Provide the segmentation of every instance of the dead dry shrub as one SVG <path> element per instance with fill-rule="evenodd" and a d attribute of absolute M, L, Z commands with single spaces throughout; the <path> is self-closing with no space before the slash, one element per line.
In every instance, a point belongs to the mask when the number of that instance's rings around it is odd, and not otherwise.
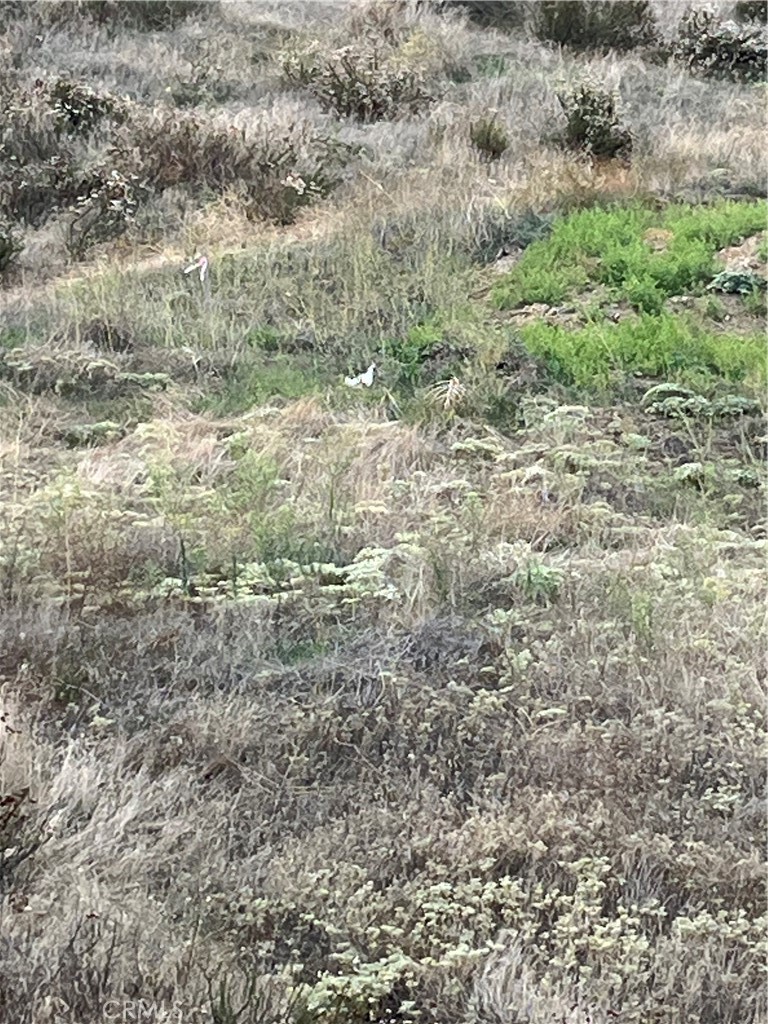
<path fill-rule="evenodd" d="M 71 216 L 66 224 L 66 248 L 73 259 L 82 259 L 94 245 L 113 240 L 126 232 L 133 222 L 140 203 L 146 198 L 148 191 L 135 175 L 126 175 L 117 170 L 102 170 L 92 172 L 90 180 L 84 183 L 70 211 Z"/>
<path fill-rule="evenodd" d="M 28 785 L 14 790 L 0 788 L 0 847 L 4 851 L 0 861 L 0 900 L 16 887 L 23 888 L 23 874 L 28 862 L 46 840 L 45 822 L 40 819 Z M 17 732 L 3 714 L 4 731 L 12 733 Z M 0 753 L 5 753 L 3 740 L 0 738 Z"/>
<path fill-rule="evenodd" d="M 93 175 L 84 170 L 75 138 L 88 135 L 101 123 L 116 124 L 126 116 L 126 104 L 118 98 L 63 77 L 48 81 L 38 80 L 31 90 L 25 90 L 11 74 L 0 81 L 0 94 L 5 103 L 5 117 L 0 130 L 0 210 L 10 219 L 37 226 L 65 207 L 87 198 L 94 189 Z"/>
<path fill-rule="evenodd" d="M 393 118 L 403 113 L 416 113 L 428 106 L 432 98 L 420 73 L 397 62 L 380 47 L 359 49 L 347 46 L 326 56 L 317 48 L 304 52 L 283 53 L 279 59 L 284 82 L 290 87 L 306 89 L 314 96 L 325 110 L 332 110 L 340 116 L 368 123 Z"/>
<path fill-rule="evenodd" d="M 233 188 L 240 193 L 251 216 L 285 224 L 290 223 L 302 207 L 330 191 L 337 184 L 344 163 L 351 155 L 350 149 L 301 125 L 289 126 L 280 140 L 266 131 L 259 138 L 249 138 L 243 130 L 219 128 L 194 113 L 144 114 L 121 129 L 108 155 L 115 165 L 145 188 L 157 193 L 180 186 L 197 193 L 204 191 L 220 193 Z"/>
<path fill-rule="evenodd" d="M 401 42 L 408 32 L 408 26 L 403 16 L 406 9 L 406 3 L 401 0 L 363 0 L 363 2 L 351 4 L 345 26 L 351 36 L 356 39 L 366 39 L 372 42 L 382 42 L 394 46 Z"/>
<path fill-rule="evenodd" d="M 12 163 L 25 164 L 43 162 L 59 156 L 60 150 L 62 126 L 61 119 L 54 105 L 39 84 L 31 90 L 25 90 L 13 74 L 5 74 L 0 81 L 0 97 L 5 111 L 0 129 L 0 153 L 3 158 L 3 164 Z"/>
<path fill-rule="evenodd" d="M 60 77 L 48 82 L 38 81 L 36 88 L 51 106 L 62 129 L 70 133 L 89 133 L 102 121 L 108 118 L 114 121 L 122 121 L 127 113 L 127 106 L 125 102 L 108 93 L 95 90 L 84 83 L 74 81 L 65 77 Z"/>
<path fill-rule="evenodd" d="M 735 4 L 734 13 L 737 19 L 741 21 L 765 22 L 768 21 L 768 5 L 762 0 L 740 0 Z"/>

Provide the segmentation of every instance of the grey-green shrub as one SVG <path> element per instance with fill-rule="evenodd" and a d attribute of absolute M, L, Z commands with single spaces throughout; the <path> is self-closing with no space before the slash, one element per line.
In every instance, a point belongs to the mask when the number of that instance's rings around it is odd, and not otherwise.
<path fill-rule="evenodd" d="M 638 46 L 652 44 L 656 38 L 656 29 L 653 11 L 648 0 L 629 0 L 617 3 L 610 0 L 543 0 L 530 4 L 532 29 L 540 40 L 581 49 L 630 50 Z"/>
<path fill-rule="evenodd" d="M 744 83 L 758 83 L 764 81 L 768 70 L 768 27 L 764 24 L 739 24 L 735 22 L 722 22 L 713 11 L 690 9 L 681 22 L 678 36 L 674 48 L 674 56 L 693 73 L 706 77 L 721 78 Z"/>
<path fill-rule="evenodd" d="M 615 157 L 628 157 L 632 150 L 632 136 L 619 117 L 615 95 L 591 83 L 583 83 L 569 92 L 557 96 L 566 118 L 566 125 L 561 139 L 566 148 L 582 151 L 594 156 Z"/>

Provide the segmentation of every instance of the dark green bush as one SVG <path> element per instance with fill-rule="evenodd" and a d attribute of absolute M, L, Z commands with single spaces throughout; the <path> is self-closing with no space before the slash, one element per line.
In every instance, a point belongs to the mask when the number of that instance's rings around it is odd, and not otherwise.
<path fill-rule="evenodd" d="M 208 15 L 219 6 L 216 0 L 76 0 L 76 8 L 100 26 L 109 26 L 122 25 L 140 30 L 151 31 L 171 29 L 192 16 L 200 17 Z"/>
<path fill-rule="evenodd" d="M 25 164 L 10 158 L 0 169 L 0 213 L 12 220 L 38 227 L 53 213 L 75 201 L 82 191 L 81 183 L 67 159 L 55 156 L 46 161 Z"/>
<path fill-rule="evenodd" d="M 467 14 L 471 21 L 482 26 L 503 30 L 512 30 L 522 28 L 527 22 L 531 5 L 527 0 L 461 0 L 460 6 Z M 439 6 L 444 9 L 456 6 L 453 4 L 443 4 Z"/>
<path fill-rule="evenodd" d="M 764 24 L 741 24 L 721 21 L 712 11 L 691 9 L 687 12 L 680 25 L 678 36 L 674 48 L 674 56 L 688 67 L 691 72 L 705 77 L 724 78 L 735 82 L 755 83 L 764 81 L 768 70 L 768 30 Z"/>
<path fill-rule="evenodd" d="M 503 126 L 493 117 L 482 117 L 470 125 L 470 139 L 472 143 L 478 150 L 483 158 L 490 161 L 498 159 L 507 149 L 509 145 L 509 137 Z"/>
<path fill-rule="evenodd" d="M 734 12 L 736 18 L 740 21 L 755 21 L 765 23 L 768 19 L 768 4 L 763 0 L 741 0 L 735 5 Z"/>
<path fill-rule="evenodd" d="M 649 0 L 623 0 L 617 3 L 610 0 L 542 0 L 530 5 L 533 31 L 540 40 L 581 49 L 608 49 L 624 51 L 653 43 L 657 37 L 655 20 Z"/>
<path fill-rule="evenodd" d="M 74 82 L 65 78 L 60 78 L 50 83 L 39 83 L 38 88 L 44 92 L 63 130 L 73 133 L 87 132 L 93 129 L 99 122 L 108 117 L 121 121 L 125 116 L 125 104 L 115 97 L 105 93 L 99 93 L 83 83 Z"/>
<path fill-rule="evenodd" d="M 367 123 L 392 118 L 403 112 L 414 113 L 426 106 L 432 99 L 419 72 L 392 63 L 380 49 L 356 50 L 350 47 L 345 47 L 327 56 L 314 52 L 302 54 L 283 54 L 280 59 L 283 78 L 288 86 L 305 88 L 314 96 L 325 110 L 332 110 L 342 117 L 348 117 Z"/>
<path fill-rule="evenodd" d="M 11 266 L 24 247 L 18 235 L 10 223 L 0 219 L 0 275 L 4 275 Z"/>
<path fill-rule="evenodd" d="M 560 140 L 566 148 L 587 153 L 591 156 L 628 158 L 632 150 L 632 135 L 622 124 L 617 112 L 616 98 L 613 93 L 604 90 L 590 83 L 584 83 L 567 94 L 558 94 L 558 98 L 566 118 L 566 127 Z"/>

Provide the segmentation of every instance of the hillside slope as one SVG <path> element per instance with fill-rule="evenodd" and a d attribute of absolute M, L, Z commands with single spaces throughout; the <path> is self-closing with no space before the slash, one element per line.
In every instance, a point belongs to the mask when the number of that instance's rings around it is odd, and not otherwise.
<path fill-rule="evenodd" d="M 267 3 L 35 3 L 0 7 L 6 111 L 0 139 L 0 1024 L 149 1019 L 248 1024 L 613 1024 L 755 1024 L 764 1019 L 765 885 L 765 326 L 766 236 L 764 84 L 694 74 L 671 46 L 678 19 L 662 4 L 656 37 L 626 51 L 570 49 L 535 36 L 530 4 L 511 27 L 474 23 L 456 5 Z M 586 137 L 569 102 L 592 107 Z M 352 382 L 374 363 L 372 386 Z"/>

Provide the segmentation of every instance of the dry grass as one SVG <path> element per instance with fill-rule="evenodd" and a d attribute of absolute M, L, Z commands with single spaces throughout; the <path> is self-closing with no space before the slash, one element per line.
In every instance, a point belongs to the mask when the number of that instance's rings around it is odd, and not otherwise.
<path fill-rule="evenodd" d="M 238 187 L 153 194 L 126 233 L 73 262 L 64 245 L 65 211 L 23 231 L 26 248 L 0 293 L 0 1022 L 94 1024 L 109 1019 L 212 1021 L 216 1024 L 613 1024 L 758 1024 L 768 1013 L 762 975 L 765 920 L 764 424 L 748 388 L 701 376 L 701 402 L 743 401 L 744 415 L 665 418 L 639 401 L 656 380 L 620 379 L 600 398 L 556 385 L 548 368 L 525 352 L 513 321 L 489 305 L 495 255 L 527 246 L 559 211 L 609 200 L 703 199 L 755 189 L 765 181 L 762 88 L 693 80 L 640 54 L 579 57 L 412 3 L 233 3 L 165 32 L 108 31 L 31 12 L 3 23 L 1 48 L 14 54 L 22 80 L 67 72 L 158 111 L 171 82 L 206 125 L 279 133 L 296 124 L 356 146 L 334 191 L 284 227 L 255 220 Z M 340 120 L 280 81 L 278 53 L 309 47 L 377 46 L 424 77 L 436 99 L 429 109 L 367 126 Z M 588 160 L 556 149 L 557 91 L 591 74 L 616 91 L 635 141 L 631 165 Z M 471 144 L 470 125 L 493 109 L 512 144 L 489 166 Z M 198 251 L 211 257 L 210 293 L 180 272 Z M 342 381 L 376 360 L 375 386 L 351 391 Z M 100 159 L 111 140 L 107 126 L 78 149 Z M 671 35 L 683 4 L 657 4 L 664 34 Z M 738 307 L 749 334 L 760 313 Z"/>

